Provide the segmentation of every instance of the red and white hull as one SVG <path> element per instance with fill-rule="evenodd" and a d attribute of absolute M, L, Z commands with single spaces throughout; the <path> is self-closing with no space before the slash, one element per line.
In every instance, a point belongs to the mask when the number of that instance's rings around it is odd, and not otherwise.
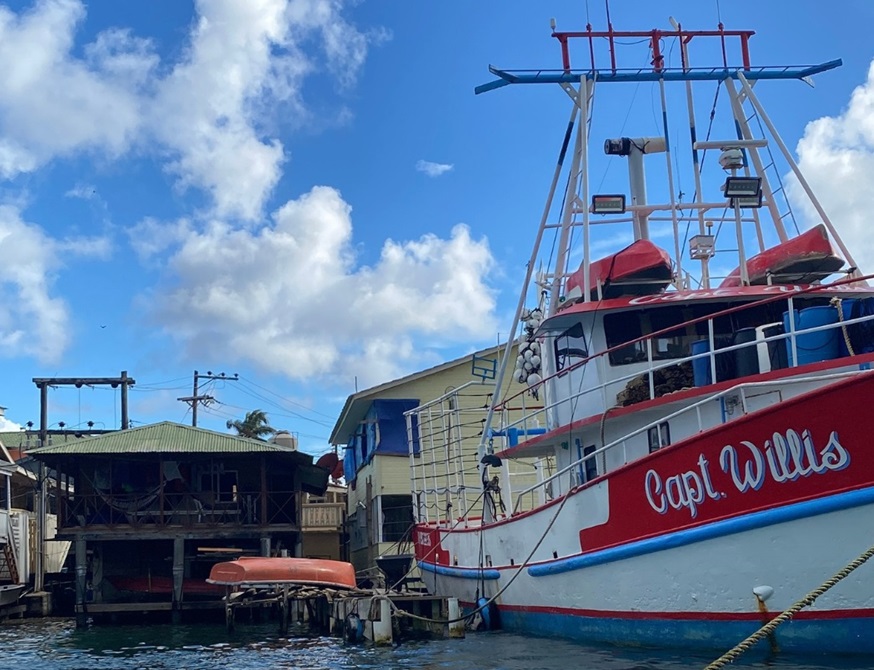
<path fill-rule="evenodd" d="M 661 450 L 599 478 L 544 507 L 478 528 L 438 528 L 420 524 L 416 534 L 416 552 L 426 583 L 435 593 L 455 595 L 471 603 L 497 593 L 513 580 L 496 601 L 505 628 L 608 642 L 663 644 L 667 638 L 687 646 L 718 647 L 733 644 L 758 628 L 770 614 L 762 613 L 753 589 L 764 587 L 774 590 L 765 607 L 778 614 L 838 571 L 874 543 L 874 451 L 870 439 L 874 426 L 869 400 L 874 396 L 874 376 L 865 373 L 752 413 Z M 874 566 L 863 566 L 778 631 L 778 642 L 783 649 L 835 648 L 874 651 Z M 528 563 L 532 542 L 549 529 Z"/>

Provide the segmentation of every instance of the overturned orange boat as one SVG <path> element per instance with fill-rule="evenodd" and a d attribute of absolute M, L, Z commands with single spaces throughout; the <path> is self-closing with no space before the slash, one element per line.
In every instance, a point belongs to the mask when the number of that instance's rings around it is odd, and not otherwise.
<path fill-rule="evenodd" d="M 310 585 L 351 589 L 356 587 L 355 570 L 351 563 L 333 560 L 286 557 L 243 557 L 233 561 L 218 563 L 212 567 L 207 583 L 232 586 L 263 586 L 281 584 Z"/>

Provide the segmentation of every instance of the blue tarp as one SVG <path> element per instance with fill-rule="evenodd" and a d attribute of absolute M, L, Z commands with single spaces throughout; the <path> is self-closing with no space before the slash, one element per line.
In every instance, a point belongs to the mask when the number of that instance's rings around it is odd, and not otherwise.
<path fill-rule="evenodd" d="M 375 447 L 375 453 L 398 454 L 408 455 L 409 449 L 406 419 L 403 413 L 413 409 L 420 404 L 418 400 L 408 399 L 378 399 L 373 401 L 368 417 L 369 420 L 375 420 L 378 425 L 379 440 Z M 417 444 L 417 425 L 414 425 L 414 440 Z"/>
<path fill-rule="evenodd" d="M 354 434 L 349 437 L 344 458 L 344 475 L 348 484 L 355 480 L 357 471 L 372 459 L 374 454 L 408 455 L 409 450 L 406 419 L 403 413 L 418 406 L 420 401 L 413 399 L 378 399 L 373 401 L 363 421 L 357 428 Z M 418 447 L 418 423 L 414 417 L 412 426 L 414 442 Z"/>
<path fill-rule="evenodd" d="M 357 465 L 354 439 L 350 439 L 345 451 L 344 458 L 344 475 L 347 485 L 356 479 Z"/>

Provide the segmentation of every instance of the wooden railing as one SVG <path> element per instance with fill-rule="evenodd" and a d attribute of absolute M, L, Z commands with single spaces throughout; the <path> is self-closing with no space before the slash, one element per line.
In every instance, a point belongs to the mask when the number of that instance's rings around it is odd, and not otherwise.
<path fill-rule="evenodd" d="M 297 525 L 299 521 L 298 491 L 268 491 L 266 498 L 259 493 L 239 492 L 233 496 L 217 499 L 207 493 L 107 494 L 74 494 L 60 497 L 59 527 L 64 528 L 99 526 L 181 526 L 188 527 L 206 525 Z"/>
<path fill-rule="evenodd" d="M 342 527 L 344 518 L 345 507 L 345 503 L 303 503 L 301 510 L 301 526 L 303 530 L 338 530 Z"/>

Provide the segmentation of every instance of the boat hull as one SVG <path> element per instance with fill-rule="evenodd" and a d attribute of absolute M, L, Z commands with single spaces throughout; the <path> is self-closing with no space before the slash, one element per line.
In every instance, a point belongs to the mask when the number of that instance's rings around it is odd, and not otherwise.
<path fill-rule="evenodd" d="M 874 535 L 874 502 L 857 507 L 729 535 L 671 549 L 658 549 L 640 555 L 553 575 L 533 576 L 525 569 L 497 602 L 502 627 L 511 631 L 605 643 L 726 650 L 753 633 L 767 620 L 759 611 L 752 588 L 769 585 L 775 592 L 767 604 L 773 616 L 816 587 L 865 550 Z M 874 652 L 874 566 L 864 566 L 817 600 L 815 608 L 800 612 L 791 622 L 779 627 L 775 637 L 781 649 L 802 652 Z M 422 563 L 424 583 L 437 594 L 454 595 L 470 605 L 476 601 L 478 585 L 489 597 L 505 586 L 517 570 L 501 569 L 499 578 L 483 581 L 433 572 L 433 567 Z M 838 558 L 833 546 L 848 547 Z M 665 537 L 665 547 L 678 538 Z M 828 536 L 834 544 L 820 541 Z"/>
<path fill-rule="evenodd" d="M 448 530 L 420 524 L 416 531 L 416 552 L 425 582 L 433 592 L 473 603 L 501 592 L 496 601 L 503 627 L 516 631 L 599 642 L 723 650 L 737 643 L 853 561 L 874 542 L 874 454 L 869 447 L 874 420 L 866 409 L 874 387 L 874 376 L 868 372 L 736 419 L 625 466 L 545 506 L 478 529 Z M 777 630 L 776 641 L 783 650 L 800 651 L 874 652 L 874 564 L 863 566 Z M 758 586 L 774 589 L 763 614 L 753 591 Z M 524 562 L 541 536 L 542 542 L 530 562 Z"/>

